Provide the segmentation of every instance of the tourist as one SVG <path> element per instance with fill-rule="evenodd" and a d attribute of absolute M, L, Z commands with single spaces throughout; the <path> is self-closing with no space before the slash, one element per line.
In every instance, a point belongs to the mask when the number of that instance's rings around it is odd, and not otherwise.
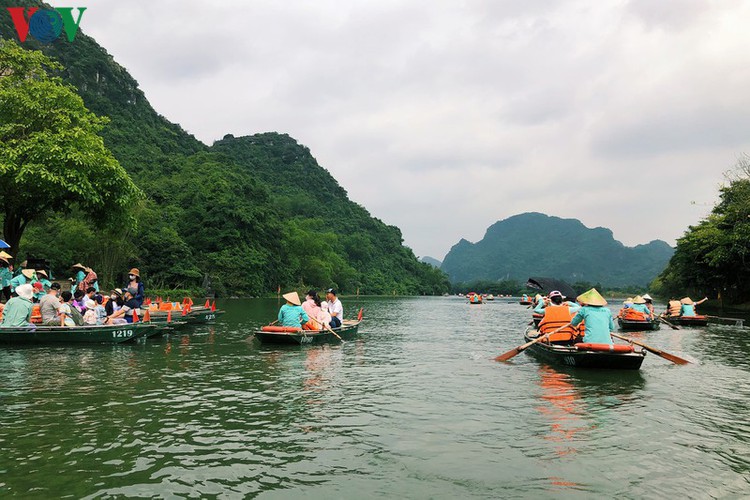
<path fill-rule="evenodd" d="M 59 310 L 60 314 L 60 326 L 67 326 L 69 327 L 78 325 L 79 323 L 75 318 L 80 318 L 80 325 L 83 323 L 82 317 L 77 309 L 73 306 L 72 301 L 73 295 L 68 291 L 63 291 L 60 296 L 61 298 L 61 302 Z"/>
<path fill-rule="evenodd" d="M 40 309 L 43 325 L 58 326 L 61 324 L 60 314 L 60 307 L 61 305 L 59 295 L 61 287 L 60 283 L 52 283 L 48 292 L 40 300 Z"/>
<path fill-rule="evenodd" d="M 327 301 L 321 301 L 321 307 L 320 314 L 318 318 L 319 322 L 323 325 L 323 327 L 327 329 L 330 328 L 330 325 L 332 317 L 329 311 L 329 306 Z"/>
<path fill-rule="evenodd" d="M 84 301 L 85 294 L 84 290 L 78 288 L 73 295 L 72 305 L 82 314 L 85 312 L 85 308 Z"/>
<path fill-rule="evenodd" d="M 633 301 L 631 308 L 634 311 L 642 313 L 646 319 L 652 319 L 652 315 L 649 309 L 646 304 L 646 300 L 640 296 L 636 296 Z"/>
<path fill-rule="evenodd" d="M 629 297 L 625 299 L 625 300 L 623 303 L 623 309 L 628 309 L 632 308 L 634 299 L 635 298 Z"/>
<path fill-rule="evenodd" d="M 134 288 L 137 290 L 134 297 L 137 302 L 139 307 L 141 306 L 145 298 L 145 287 L 143 282 L 140 276 L 139 268 L 133 268 L 129 270 L 128 278 L 128 282 L 123 289 Z"/>
<path fill-rule="evenodd" d="M 281 306 L 278 315 L 278 321 L 281 326 L 288 327 L 301 327 L 303 324 L 308 322 L 310 318 L 301 306 L 301 302 L 297 292 L 293 291 L 283 295 L 283 297 L 287 302 Z"/>
<path fill-rule="evenodd" d="M 46 295 L 43 284 L 38 281 L 32 284 L 34 293 L 33 298 L 33 303 L 38 303 L 41 299 L 42 297 Z"/>
<path fill-rule="evenodd" d="M 341 327 L 343 319 L 343 307 L 341 301 L 337 298 L 337 294 L 335 289 L 329 288 L 326 294 L 328 305 L 329 312 L 331 316 L 331 320 L 330 322 L 331 328 L 337 328 Z"/>
<path fill-rule="evenodd" d="M 72 269 L 77 272 L 74 277 L 70 278 L 70 281 L 73 283 L 70 291 L 73 295 L 79 287 L 81 282 L 86 278 L 87 271 L 87 267 L 80 263 L 77 263 L 72 266 Z"/>
<path fill-rule="evenodd" d="M 112 291 L 110 295 L 110 300 L 106 303 L 105 308 L 107 316 L 111 316 L 116 312 L 120 310 L 124 303 L 122 295 L 122 290 L 118 288 Z"/>
<path fill-rule="evenodd" d="M 85 325 L 97 325 L 97 313 L 95 309 L 96 305 L 95 301 L 91 299 L 87 299 L 85 302 L 86 311 L 83 316 L 83 320 Z"/>
<path fill-rule="evenodd" d="M 4 298 L 5 303 L 10 299 L 11 295 L 11 281 L 13 277 L 12 267 L 8 260 L 4 258 L 0 258 L 0 285 L 1 289 L 0 294 L 0 298 Z"/>
<path fill-rule="evenodd" d="M 681 306 L 680 312 L 680 316 L 690 316 L 688 317 L 696 316 L 696 311 L 694 307 L 708 300 L 707 296 L 697 302 L 693 302 L 690 297 L 686 297 L 680 300 Z"/>
<path fill-rule="evenodd" d="M 301 306 L 305 312 L 306 312 L 310 319 L 303 327 L 308 330 L 319 330 L 321 327 L 320 323 L 318 319 L 321 313 L 321 301 L 316 291 L 314 290 L 309 290 L 305 298 L 305 302 Z"/>
<path fill-rule="evenodd" d="M 27 283 L 18 285 L 15 289 L 16 296 L 11 298 L 4 307 L 2 322 L 0 326 L 5 327 L 24 327 L 30 325 L 32 310 L 33 286 Z"/>
<path fill-rule="evenodd" d="M 578 296 L 577 301 L 583 305 L 571 322 L 572 326 L 577 326 L 585 320 L 585 332 L 583 341 L 587 343 L 608 344 L 613 345 L 610 333 L 614 330 L 614 323 L 611 312 L 606 306 L 607 302 L 594 287 L 588 291 Z"/>
<path fill-rule="evenodd" d="M 134 320 L 134 314 L 140 316 L 140 306 L 135 298 L 134 298 L 137 292 L 137 288 L 133 287 L 125 289 L 124 296 L 124 303 L 120 309 L 107 317 L 105 323 L 114 324 L 119 324 L 132 323 Z"/>
<path fill-rule="evenodd" d="M 103 303 L 103 297 L 97 293 L 95 300 L 96 304 L 95 309 L 97 320 L 97 324 L 102 324 L 105 322 L 107 315 L 106 309 Z"/>
<path fill-rule="evenodd" d="M 45 293 L 49 291 L 51 284 L 48 273 L 44 270 L 36 270 L 37 277 L 38 281 L 42 283 Z"/>
<path fill-rule="evenodd" d="M 649 294 L 645 294 L 641 297 L 646 301 L 646 306 L 648 309 L 652 317 L 656 316 L 655 315 L 655 312 L 653 304 L 653 300 L 652 298 Z"/>
<path fill-rule="evenodd" d="M 26 284 L 32 285 L 36 280 L 35 273 L 33 269 L 27 269 L 23 268 L 21 272 L 10 281 L 11 292 L 12 294 L 16 293 L 15 289 L 21 285 Z"/>
<path fill-rule="evenodd" d="M 539 330 L 543 335 L 569 324 L 576 313 L 581 307 L 577 304 L 573 304 L 564 300 L 564 297 L 560 291 L 555 290 L 549 293 L 549 301 L 546 307 L 541 310 L 544 315 L 539 324 Z M 550 338 L 551 341 L 560 340 L 571 340 L 578 335 L 577 329 L 570 327 L 566 327 L 559 331 L 555 336 Z"/>
<path fill-rule="evenodd" d="M 682 305 L 680 301 L 673 297 L 669 299 L 668 304 L 667 313 L 668 317 L 677 317 L 680 315 L 681 307 Z"/>

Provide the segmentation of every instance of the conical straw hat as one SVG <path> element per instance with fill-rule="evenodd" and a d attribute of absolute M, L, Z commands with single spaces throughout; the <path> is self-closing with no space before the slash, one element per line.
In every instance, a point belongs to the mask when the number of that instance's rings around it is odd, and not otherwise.
<path fill-rule="evenodd" d="M 649 300 L 653 301 L 653 299 L 649 294 L 645 294 L 642 296 L 644 300 L 649 301 Z"/>
<path fill-rule="evenodd" d="M 625 304 L 630 303 L 632 304 L 634 299 L 631 297 L 629 297 L 622 302 Z"/>
<path fill-rule="evenodd" d="M 23 275 L 27 278 L 31 279 L 34 275 L 34 270 L 32 269 L 23 269 L 22 272 Z"/>
<path fill-rule="evenodd" d="M 595 288 L 593 288 L 588 291 L 582 294 L 577 297 L 577 301 L 578 301 L 585 305 L 598 306 L 603 306 L 607 305 L 607 302 Z"/>
<path fill-rule="evenodd" d="M 633 303 L 636 304 L 645 304 L 646 302 L 644 298 L 640 296 L 636 296 L 633 300 Z"/>
<path fill-rule="evenodd" d="M 289 302 L 300 307 L 301 303 L 298 293 L 294 291 L 283 295 L 282 297 Z"/>
<path fill-rule="evenodd" d="M 694 303 L 690 297 L 686 297 L 680 300 L 681 303 L 686 305 L 690 305 Z"/>
<path fill-rule="evenodd" d="M 78 268 L 79 268 L 85 271 L 87 269 L 84 265 L 80 263 L 77 263 L 72 266 L 73 269 Z"/>
<path fill-rule="evenodd" d="M 0 251 L 0 258 L 7 259 L 11 259 L 13 258 L 12 255 L 11 255 L 4 251 Z"/>

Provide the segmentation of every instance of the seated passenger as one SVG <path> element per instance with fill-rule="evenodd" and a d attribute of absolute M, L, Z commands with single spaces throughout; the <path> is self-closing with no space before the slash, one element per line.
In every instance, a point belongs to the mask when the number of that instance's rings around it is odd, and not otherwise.
<path fill-rule="evenodd" d="M 306 312 L 310 319 L 309 321 L 305 323 L 304 328 L 308 330 L 319 330 L 321 326 L 317 319 L 321 311 L 321 302 L 316 291 L 311 289 L 306 295 L 306 300 L 301 306 L 305 312 Z"/>
<path fill-rule="evenodd" d="M 74 314 L 81 315 L 75 308 L 72 303 L 72 294 L 68 291 L 63 291 L 61 294 L 61 304 L 59 309 L 60 315 L 60 326 L 76 326 L 76 322 L 74 319 Z"/>
<path fill-rule="evenodd" d="M 104 305 L 102 305 L 103 301 L 103 297 L 97 294 L 95 299 L 96 305 L 94 309 L 96 314 L 97 319 L 96 324 L 103 324 L 106 320 L 107 314 L 106 309 Z"/>
<path fill-rule="evenodd" d="M 652 317 L 655 317 L 655 314 L 652 297 L 648 294 L 645 294 L 641 297 L 644 299 L 646 303 L 646 307 L 648 308 L 650 313 Z"/>
<path fill-rule="evenodd" d="M 110 324 L 118 324 L 133 323 L 134 319 L 133 314 L 140 316 L 141 313 L 139 304 L 135 296 L 137 293 L 137 288 L 131 287 L 126 289 L 124 296 L 124 302 L 119 310 L 107 317 L 105 323 Z"/>
<path fill-rule="evenodd" d="M 42 324 L 50 326 L 60 326 L 62 321 L 60 317 L 60 308 L 61 306 L 59 294 L 61 287 L 60 283 L 52 283 L 48 292 L 45 296 L 40 299 L 40 311 L 42 318 Z"/>
<path fill-rule="evenodd" d="M 326 328 L 330 328 L 330 324 L 332 317 L 329 312 L 329 307 L 327 301 L 321 301 L 321 309 L 320 314 L 318 317 L 318 321 Z"/>
<path fill-rule="evenodd" d="M 116 312 L 120 310 L 124 303 L 122 295 L 122 290 L 119 288 L 117 288 L 112 291 L 110 295 L 110 300 L 106 304 L 105 308 L 107 316 L 111 316 Z"/>
<path fill-rule="evenodd" d="M 623 309 L 628 309 L 632 307 L 634 299 L 630 297 L 629 296 L 623 303 Z"/>
<path fill-rule="evenodd" d="M 680 312 L 680 316 L 696 316 L 696 311 L 694 307 L 708 300 L 706 296 L 698 302 L 693 302 L 690 297 L 686 297 L 680 300 L 681 305 Z"/>
<path fill-rule="evenodd" d="M 583 341 L 587 343 L 609 344 L 613 344 L 610 333 L 614 330 L 614 324 L 611 312 L 606 306 L 607 302 L 594 287 L 592 289 L 577 297 L 578 302 L 583 305 L 572 320 L 571 323 L 574 327 L 585 321 L 586 328 Z"/>
<path fill-rule="evenodd" d="M 577 304 L 573 304 L 565 301 L 563 295 L 558 291 L 552 291 L 549 295 L 549 303 L 543 310 L 544 316 L 539 324 L 539 331 L 544 334 L 554 331 L 563 326 L 568 324 L 580 308 Z M 574 340 L 578 335 L 578 330 L 571 326 L 563 329 L 549 337 L 549 341 L 567 341 Z"/>
<path fill-rule="evenodd" d="M 41 298 L 45 296 L 47 294 L 44 290 L 44 285 L 40 282 L 38 281 L 33 284 L 33 291 L 34 293 L 33 298 L 33 302 L 36 303 L 40 302 Z"/>
<path fill-rule="evenodd" d="M 283 295 L 283 297 L 287 302 L 281 306 L 278 315 L 278 321 L 281 326 L 288 327 L 297 327 L 301 328 L 303 324 L 309 321 L 309 317 L 301 306 L 301 302 L 296 290 Z"/>
<path fill-rule="evenodd" d="M 330 315 L 332 316 L 330 323 L 331 328 L 337 328 L 341 327 L 343 320 L 343 307 L 341 301 L 337 297 L 336 289 L 328 288 L 326 296 Z"/>
<path fill-rule="evenodd" d="M 640 296 L 636 296 L 633 300 L 633 304 L 631 308 L 634 311 L 638 312 L 643 313 L 645 319 L 652 319 L 651 313 L 646 305 L 646 301 Z"/>
<path fill-rule="evenodd" d="M 15 288 L 17 296 L 10 299 L 6 304 L 3 310 L 3 317 L 0 326 L 5 327 L 24 327 L 30 325 L 32 310 L 33 287 L 29 284 L 21 284 Z"/>
<path fill-rule="evenodd" d="M 21 285 L 26 284 L 34 285 L 32 284 L 37 281 L 35 273 L 33 269 L 22 269 L 20 273 L 16 276 L 10 280 L 11 294 L 16 293 L 15 289 Z"/>
<path fill-rule="evenodd" d="M 84 324 L 87 325 L 97 325 L 97 314 L 95 309 L 96 305 L 95 301 L 88 298 L 85 302 L 86 311 L 83 316 Z"/>
<path fill-rule="evenodd" d="M 681 305 L 682 305 L 680 301 L 673 297 L 668 301 L 668 307 L 666 312 L 668 317 L 679 317 L 681 309 Z"/>

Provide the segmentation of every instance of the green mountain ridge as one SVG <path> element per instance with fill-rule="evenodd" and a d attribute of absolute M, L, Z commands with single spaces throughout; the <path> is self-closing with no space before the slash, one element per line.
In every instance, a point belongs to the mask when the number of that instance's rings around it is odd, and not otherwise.
<path fill-rule="evenodd" d="M 345 293 L 386 294 L 437 294 L 448 290 L 449 283 L 443 273 L 419 261 L 410 249 L 404 246 L 400 230 L 370 216 L 366 209 L 348 199 L 347 193 L 329 173 L 319 165 L 308 149 L 286 135 L 273 132 L 235 138 L 229 134 L 209 147 L 158 113 L 152 108 L 135 79 L 90 37 L 80 30 L 73 43 L 62 39 L 44 46 L 29 38 L 21 47 L 41 51 L 64 65 L 63 79 L 74 86 L 90 110 L 111 120 L 102 134 L 106 145 L 147 196 L 142 205 L 132 209 L 139 222 L 135 234 L 95 226 L 96 214 L 51 214 L 47 220 L 31 224 L 22 238 L 20 256 L 48 258 L 56 274 L 66 276 L 72 263 L 81 260 L 95 268 L 104 283 L 119 285 L 124 273 L 133 265 L 140 268 L 149 286 L 194 289 L 204 286 L 228 295 L 274 293 L 277 287 L 337 287 Z M 11 18 L 3 8 L 0 12 L 0 35 L 14 41 L 16 37 Z M 16 6 L 44 6 L 40 1 L 19 0 Z M 50 247 L 49 241 L 66 241 L 66 245 Z"/>
<path fill-rule="evenodd" d="M 555 277 L 570 282 L 599 282 L 609 286 L 648 285 L 665 267 L 675 250 L 666 243 L 658 239 L 647 244 L 628 247 L 615 239 L 611 230 L 602 227 L 588 228 L 576 219 L 564 219 L 534 212 L 516 215 L 497 222 L 488 228 L 482 240 L 472 243 L 463 239 L 453 246 L 445 258 L 441 267 L 453 282 L 464 282 L 478 280 L 526 279 L 530 276 L 544 276 Z"/>

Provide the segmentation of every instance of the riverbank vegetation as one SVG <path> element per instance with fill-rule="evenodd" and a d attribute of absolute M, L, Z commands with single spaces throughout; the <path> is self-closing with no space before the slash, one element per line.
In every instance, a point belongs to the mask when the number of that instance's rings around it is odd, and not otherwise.
<path fill-rule="evenodd" d="M 750 154 L 741 156 L 734 167 L 725 174 L 726 183 L 719 191 L 719 201 L 707 217 L 694 226 L 690 226 L 682 237 L 678 239 L 675 253 L 664 272 L 654 281 L 653 286 L 660 294 L 679 296 L 689 295 L 701 297 L 706 296 L 717 301 L 721 305 L 734 305 L 750 302 Z"/>

